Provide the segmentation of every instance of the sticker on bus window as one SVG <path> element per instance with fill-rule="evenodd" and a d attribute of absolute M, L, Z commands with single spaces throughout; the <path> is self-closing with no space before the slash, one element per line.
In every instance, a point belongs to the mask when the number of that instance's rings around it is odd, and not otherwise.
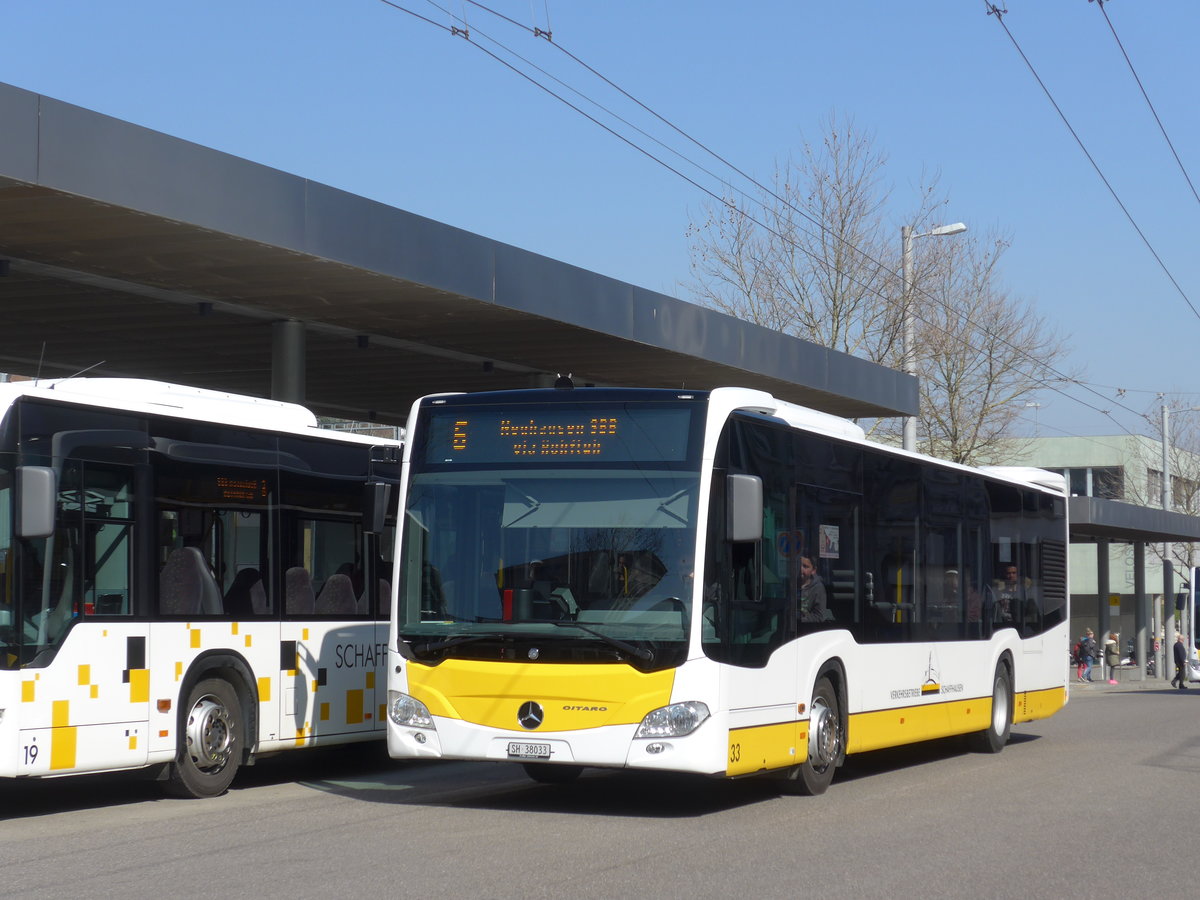
<path fill-rule="evenodd" d="M 839 526 L 831 525 L 820 525 L 820 533 L 819 556 L 823 558 L 836 559 L 840 557 L 839 540 L 840 530 Z"/>

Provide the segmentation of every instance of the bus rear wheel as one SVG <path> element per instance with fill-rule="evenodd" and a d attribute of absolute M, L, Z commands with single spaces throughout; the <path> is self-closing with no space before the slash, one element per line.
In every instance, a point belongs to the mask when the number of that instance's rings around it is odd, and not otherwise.
<path fill-rule="evenodd" d="M 972 750 L 983 753 L 999 753 L 1008 741 L 1011 731 L 1013 703 L 1011 674 L 1006 664 L 1000 663 L 997 667 L 993 681 L 992 704 L 988 727 L 969 736 L 970 745 Z"/>
<path fill-rule="evenodd" d="M 783 793 L 815 796 L 825 792 L 832 780 L 844 749 L 844 738 L 838 699 L 834 686 L 828 678 L 821 678 L 815 685 L 811 702 L 806 761 L 787 770 L 781 781 Z"/>
<path fill-rule="evenodd" d="M 227 790 L 239 767 L 243 742 L 241 705 L 236 690 L 226 681 L 219 678 L 209 678 L 198 682 L 189 693 L 182 715 L 177 756 L 171 767 L 166 789 L 171 795 L 190 798 L 205 798 L 218 796 Z"/>

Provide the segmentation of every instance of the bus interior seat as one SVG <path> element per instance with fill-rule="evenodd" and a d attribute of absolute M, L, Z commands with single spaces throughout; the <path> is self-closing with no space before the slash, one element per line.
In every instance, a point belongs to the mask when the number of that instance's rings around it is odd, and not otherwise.
<path fill-rule="evenodd" d="M 354 593 L 353 584 L 349 576 L 344 574 L 333 574 L 326 580 L 315 600 L 315 611 L 319 614 L 350 616 L 357 614 L 357 599 Z"/>
<path fill-rule="evenodd" d="M 285 608 L 287 613 L 299 615 L 309 615 L 315 612 L 315 597 L 309 572 L 304 567 L 296 566 L 285 570 Z"/>
<path fill-rule="evenodd" d="M 220 615 L 223 610 L 223 601 L 220 591 L 201 551 L 197 547 L 185 546 L 171 551 L 159 575 L 159 606 L 163 613 L 174 615 Z"/>
<path fill-rule="evenodd" d="M 265 588 L 259 570 L 251 566 L 239 570 L 224 597 L 225 609 L 230 615 L 238 618 L 262 615 L 269 611 Z"/>

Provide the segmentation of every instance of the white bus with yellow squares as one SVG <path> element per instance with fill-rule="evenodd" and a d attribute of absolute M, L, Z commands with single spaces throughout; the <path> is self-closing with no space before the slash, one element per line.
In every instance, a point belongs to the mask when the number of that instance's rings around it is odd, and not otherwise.
<path fill-rule="evenodd" d="M 226 790 L 239 766 L 271 751 L 383 738 L 388 584 L 392 541 L 384 498 L 399 476 L 399 441 L 319 428 L 315 416 L 298 405 L 137 379 L 75 378 L 0 384 L 0 777 L 37 777 L 145 768 L 179 796 L 212 796 Z"/>
<path fill-rule="evenodd" d="M 521 763 L 536 781 L 563 782 L 591 766 L 732 776 L 776 776 L 785 791 L 823 792 L 846 754 L 966 734 L 979 749 L 997 753 L 1007 742 L 1012 724 L 1047 717 L 1066 704 L 1068 623 L 1066 498 L 1061 476 L 1032 469 L 970 469 L 869 442 L 858 426 L 748 389 L 722 388 L 707 392 L 588 388 L 427 397 L 415 404 L 406 434 L 388 685 L 388 747 L 393 758 L 503 760 Z"/>

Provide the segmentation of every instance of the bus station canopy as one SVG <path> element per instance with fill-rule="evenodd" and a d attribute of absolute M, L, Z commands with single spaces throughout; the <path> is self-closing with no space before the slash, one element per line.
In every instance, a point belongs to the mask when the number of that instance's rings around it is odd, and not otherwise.
<path fill-rule="evenodd" d="M 271 397 L 283 346 L 304 372 L 300 400 L 322 415 L 402 423 L 414 398 L 429 393 L 530 387 L 570 372 L 578 384 L 633 385 L 697 390 L 732 384 L 761 389 L 788 400 L 846 417 L 911 415 L 917 408 L 917 380 L 894 370 L 298 177 L 11 86 L 0 84 L 0 310 L 0 371 L 55 377 L 80 373 L 144 377 Z M 303 323 L 300 348 L 280 336 L 295 333 L 294 323 Z"/>
<path fill-rule="evenodd" d="M 1200 517 L 1100 498 L 1088 497 L 1070 497 L 1068 508 L 1071 542 L 1082 543 L 1103 540 L 1131 543 L 1186 542 L 1200 542 Z"/>

